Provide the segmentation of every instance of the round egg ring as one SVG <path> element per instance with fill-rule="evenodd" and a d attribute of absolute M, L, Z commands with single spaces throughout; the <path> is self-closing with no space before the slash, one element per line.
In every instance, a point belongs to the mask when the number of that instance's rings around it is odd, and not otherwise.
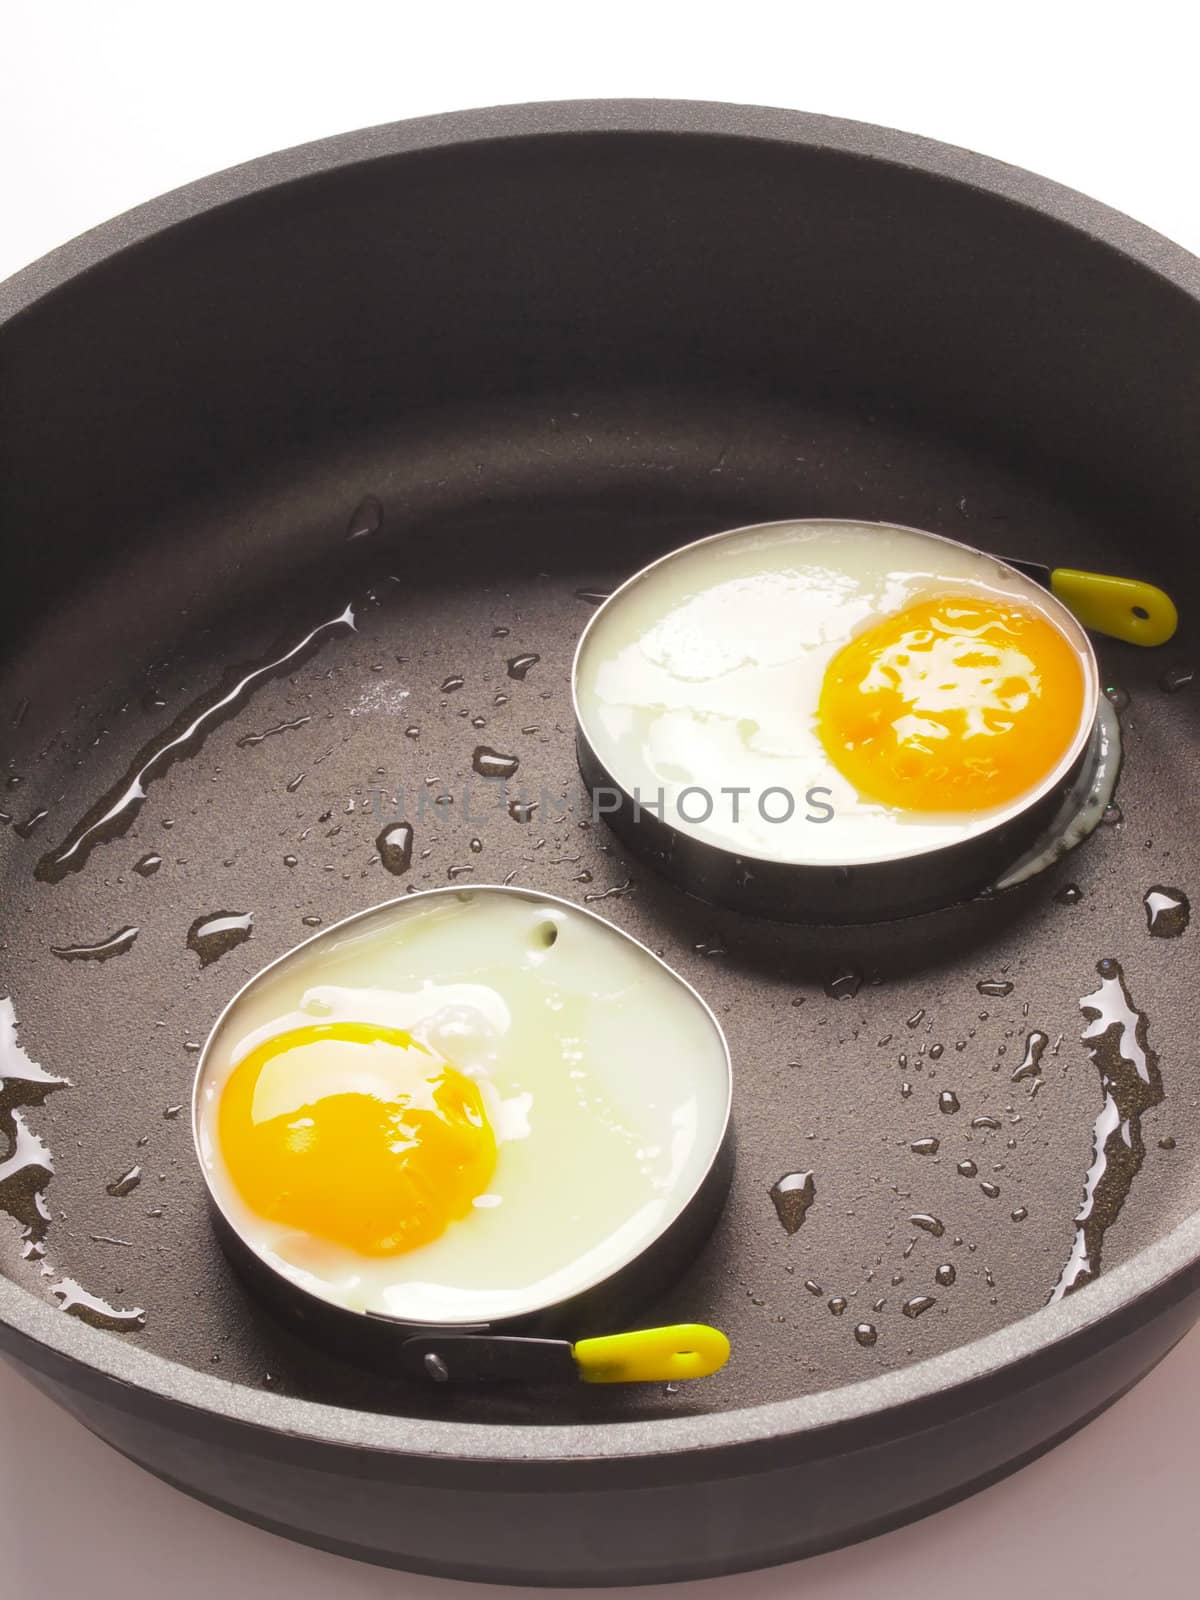
<path fill-rule="evenodd" d="M 299 943 L 256 973 L 227 1004 L 211 1029 L 199 1058 L 192 1095 L 193 1140 L 217 1237 L 239 1276 L 272 1311 L 301 1334 L 347 1358 L 396 1376 L 440 1379 L 447 1340 L 459 1339 L 456 1372 L 475 1378 L 558 1378 L 577 1375 L 569 1359 L 570 1346 L 550 1342 L 622 1331 L 633 1314 L 684 1269 L 701 1248 L 721 1213 L 733 1175 L 732 1064 L 724 1031 L 702 996 L 641 942 L 590 910 L 553 895 L 506 884 L 422 890 L 358 912 Z M 693 1163 L 693 1181 L 677 1193 L 655 1229 L 602 1271 L 515 1313 L 472 1314 L 462 1294 L 442 1314 L 396 1315 L 376 1307 L 347 1306 L 316 1288 L 308 1274 L 301 1283 L 250 1234 L 231 1178 L 214 1159 L 215 1089 L 222 1089 L 238 1062 L 234 1059 L 222 1083 L 213 1083 L 213 1059 L 230 1019 L 253 993 L 327 942 L 332 948 L 350 932 L 369 935 L 372 923 L 388 926 L 442 904 L 477 904 L 534 907 L 541 927 L 582 920 L 653 974 L 653 983 L 667 983 L 711 1035 L 716 1091 L 711 1101 L 708 1137 Z"/>
<path fill-rule="evenodd" d="M 596 610 L 578 640 L 571 672 L 577 759 L 595 818 L 603 817 L 628 850 L 691 896 L 741 913 L 814 927 L 888 922 L 946 908 L 1024 881 L 1057 861 L 1092 831 L 1101 814 L 1087 798 L 1102 789 L 1110 799 L 1120 759 L 1116 718 L 1101 693 L 1099 669 L 1092 643 L 1082 625 L 1057 598 L 1005 562 L 954 539 L 898 524 L 847 519 L 784 519 L 726 530 L 668 552 L 627 579 Z M 612 618 L 649 580 L 676 565 L 742 543 L 826 532 L 835 537 L 861 533 L 918 544 L 962 569 L 970 564 L 1000 581 L 1005 599 L 1019 598 L 1055 627 L 1076 652 L 1084 683 L 1077 727 L 1058 760 L 1027 791 L 960 838 L 909 851 L 853 861 L 781 859 L 712 839 L 677 807 L 671 816 L 661 788 L 650 795 L 613 769 L 612 739 L 600 729 L 597 707 L 585 707 L 584 668 Z M 979 579 L 941 576 L 934 570 L 910 599 L 985 590 Z M 828 794 L 824 788 L 805 792 L 803 801 Z M 811 805 L 828 812 L 828 802 L 814 798 Z M 703 800 L 712 803 L 712 792 L 700 789 Z M 731 770 L 721 775 L 731 781 L 740 775 Z"/>

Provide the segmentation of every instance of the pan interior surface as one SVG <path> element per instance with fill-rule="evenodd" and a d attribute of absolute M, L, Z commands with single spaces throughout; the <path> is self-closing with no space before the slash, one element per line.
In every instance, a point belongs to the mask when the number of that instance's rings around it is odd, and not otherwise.
<path fill-rule="evenodd" d="M 139 1344 L 242 1382 L 369 1409 L 550 1421 L 741 1406 L 847 1383 L 969 1341 L 1044 1304 L 1069 1256 L 1103 1092 L 1083 1043 L 1080 1001 L 1099 987 L 1096 961 L 1116 957 L 1166 1075 L 1185 1058 L 1188 1022 L 1174 1002 L 1190 969 L 1192 940 L 1151 937 L 1145 899 L 1154 884 L 1195 882 L 1194 847 L 1167 774 L 1186 748 L 1187 699 L 1161 690 L 1159 658 L 1115 651 L 1106 677 L 1127 696 L 1122 813 L 1008 919 L 939 917 L 830 937 L 758 923 L 691 902 L 625 858 L 591 813 L 574 768 L 568 665 L 592 601 L 636 561 L 730 514 L 700 497 L 648 516 L 637 481 L 617 506 L 526 501 L 390 529 L 396 479 L 411 470 L 410 450 L 329 467 L 306 482 L 304 500 L 326 539 L 306 583 L 287 570 L 232 593 L 224 572 L 198 591 L 206 544 L 231 525 L 254 530 L 258 553 L 287 548 L 292 499 L 198 512 L 33 638 L 5 700 L 12 708 L 33 688 L 14 764 L 17 825 L 49 806 L 27 838 L 6 829 L 7 981 L 23 1050 L 47 1071 L 72 1081 L 23 1116 L 54 1154 L 43 1262 L 22 1261 L 23 1228 L 4 1227 L 5 1272 L 47 1297 L 68 1276 L 116 1308 L 145 1310 Z M 688 1392 L 567 1390 L 546 1403 L 503 1391 L 436 1395 L 317 1356 L 271 1323 L 231 1276 L 210 1233 L 183 1105 L 200 1045 L 221 1006 L 258 968 L 314 929 L 404 890 L 467 882 L 484 873 L 586 903 L 658 951 L 714 1006 L 734 1053 L 739 1167 L 725 1219 L 700 1261 L 646 1316 L 647 1323 L 702 1317 L 728 1330 L 737 1354 L 725 1373 Z M 246 705 L 152 783 L 127 833 L 95 844 L 84 868 L 46 884 L 34 872 L 177 718 L 350 607 L 355 621 L 255 688 Z M 1143 1117 L 1146 1162 L 1103 1247 L 1108 1266 L 1187 1215 L 1197 1201 L 1194 1104 L 1182 1085 Z M 954 526 L 939 489 L 945 472 L 1016 522 L 1069 531 L 1093 553 L 1095 534 L 1068 505 L 1045 503 L 965 459 L 928 467 L 929 443 L 909 438 L 903 451 L 930 476 L 927 519 Z M 754 450 L 774 431 L 788 451 L 801 433 L 831 451 L 901 448 L 847 419 L 756 416 Z M 134 627 L 135 595 L 160 592 L 162 548 L 197 552 L 175 601 L 138 620 L 135 649 L 114 634 L 114 605 Z M 345 533 L 367 492 L 385 508 L 376 548 L 359 552 Z M 520 763 L 503 783 L 479 778 L 480 748 Z M 131 927 L 137 938 L 115 955 L 82 954 Z M 411 860 L 396 876 L 396 841 L 412 829 Z M 670 438 L 642 443 L 648 457 L 682 448 Z M 631 397 L 611 418 L 618 428 L 645 402 Z M 94 689 L 79 664 L 107 661 Z"/>
<path fill-rule="evenodd" d="M 1195 946 L 1184 897 L 1200 883 L 1194 562 L 1181 374 L 1200 341 L 1193 305 L 1113 252 L 997 199 L 829 152 L 653 138 L 574 143 L 579 165 L 537 141 L 396 164 L 371 162 L 242 201 L 136 247 L 4 329 L 22 409 L 7 434 L 22 464 L 5 511 L 7 659 L 3 671 L 4 1135 L 0 1269 L 25 1290 L 170 1360 L 250 1388 L 402 1416 L 549 1424 L 736 1410 L 844 1386 L 974 1342 L 1158 1239 L 1200 1204 L 1200 1109 L 1189 1080 Z M 511 882 L 585 903 L 648 945 L 710 1002 L 733 1052 L 739 1165 L 724 1217 L 704 1253 L 643 1320 L 714 1322 L 734 1344 L 727 1369 L 697 1387 L 438 1392 L 359 1371 L 289 1335 L 238 1286 L 210 1230 L 184 1108 L 201 1041 L 233 992 L 308 933 L 398 893 L 470 881 Z M 1116 811 L 1060 871 L 1022 893 L 889 927 L 816 931 L 763 924 L 692 902 L 629 860 L 592 814 L 575 769 L 569 669 L 577 639 L 599 597 L 665 550 L 731 526 L 796 516 L 898 521 L 1023 558 L 1144 575 L 1173 589 L 1186 625 L 1167 652 L 1097 647 L 1126 752 Z M 1155 1079 L 1132 1113 L 1138 1161 L 1104 1216 L 1079 1227 L 1111 1056 L 1124 1045 Z M 1156 372 L 1157 389 L 1126 385 L 1099 419 L 1082 398 L 1110 377 L 1097 363 Z M 1122 294 L 1137 310 L 1104 347 L 1081 337 Z M 549 208 L 570 219 L 557 240 L 532 225 Z M 1040 293 L 1011 293 L 1030 260 L 1039 263 Z M 480 286 L 479 237 L 501 239 Z M 896 221 L 885 253 L 865 216 Z M 969 308 L 942 291 L 969 280 Z M 586 171 L 587 216 L 570 197 Z"/>

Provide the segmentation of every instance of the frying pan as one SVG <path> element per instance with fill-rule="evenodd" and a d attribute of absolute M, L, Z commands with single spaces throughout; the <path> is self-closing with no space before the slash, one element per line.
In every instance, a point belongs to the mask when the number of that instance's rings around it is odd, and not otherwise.
<path fill-rule="evenodd" d="M 1200 270 L 1190 257 L 1127 219 L 1032 176 L 906 135 L 799 114 L 714 105 L 608 102 L 512 108 L 401 123 L 270 157 L 154 202 L 37 263 L 0 289 L 4 605 L 3 1129 L 0 1342 L 8 1359 L 116 1448 L 211 1504 L 326 1548 L 420 1570 L 493 1580 L 601 1584 L 705 1575 L 792 1558 L 873 1533 L 971 1492 L 1075 1430 L 1151 1368 L 1198 1314 L 1200 1110 L 1191 1086 L 1195 949 L 1183 895 L 1197 881 L 1196 540 Z M 731 1335 L 734 1357 L 718 1376 L 682 1389 L 453 1390 L 380 1377 L 300 1343 L 239 1287 L 209 1229 L 182 1106 L 200 1042 L 230 994 L 313 925 L 472 871 L 582 900 L 661 953 L 714 1006 L 733 1051 L 740 1166 L 721 1224 L 691 1269 L 645 1309 L 648 1323 L 701 1313 Z M 1137 574 L 1173 592 L 1185 624 L 1165 653 L 1099 645 L 1106 685 L 1124 720 L 1119 810 L 1048 882 L 897 924 L 814 932 L 699 906 L 637 863 L 580 809 L 568 669 L 591 599 L 669 548 L 728 526 L 805 515 L 897 521 L 1049 564 Z M 501 802 L 467 804 L 468 779 L 488 753 L 520 759 Z M 782 1177 L 810 1172 L 815 1198 L 792 1233 L 771 1198 Z"/>

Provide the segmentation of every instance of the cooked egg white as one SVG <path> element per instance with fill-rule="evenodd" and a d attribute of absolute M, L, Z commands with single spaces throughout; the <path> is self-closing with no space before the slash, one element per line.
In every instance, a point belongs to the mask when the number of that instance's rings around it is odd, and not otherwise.
<path fill-rule="evenodd" d="M 317 936 L 265 971 L 230 1005 L 202 1057 L 196 1105 L 198 1147 L 218 1204 L 243 1238 L 267 1262 L 328 1301 L 417 1321 L 453 1323 L 516 1315 L 573 1294 L 608 1275 L 641 1251 L 684 1207 L 720 1145 L 728 1109 L 728 1058 L 721 1030 L 694 992 L 642 947 L 591 913 L 525 891 L 486 888 L 429 893 L 390 903 Z"/>
<path fill-rule="evenodd" d="M 750 859 L 850 865 L 913 855 L 980 833 L 1054 784 L 1084 745 L 1096 692 L 1094 659 L 1082 628 L 1052 596 L 999 561 L 946 539 L 888 525 L 808 521 L 762 525 L 700 541 L 656 563 L 619 590 L 596 614 L 581 640 L 574 671 L 580 728 L 616 783 L 682 832 Z"/>

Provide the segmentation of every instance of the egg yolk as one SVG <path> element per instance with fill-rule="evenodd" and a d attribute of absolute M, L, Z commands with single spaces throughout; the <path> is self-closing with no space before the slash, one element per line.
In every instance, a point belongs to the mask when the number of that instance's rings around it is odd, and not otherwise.
<path fill-rule="evenodd" d="M 971 812 L 1002 806 L 1030 790 L 1057 764 L 1077 734 L 1084 698 L 1084 678 L 1079 656 L 1066 635 L 1034 609 L 968 596 L 944 595 L 915 604 L 863 631 L 839 650 L 827 668 L 819 698 L 817 732 L 832 762 L 865 798 L 908 811 Z"/>
<path fill-rule="evenodd" d="M 246 1204 L 262 1217 L 368 1256 L 392 1256 L 427 1244 L 470 1211 L 473 1200 L 486 1189 L 496 1166 L 496 1142 L 476 1083 L 398 1029 L 353 1022 L 333 1022 L 292 1029 L 260 1043 L 239 1062 L 224 1087 L 219 1108 L 218 1139 L 229 1174 Z"/>

